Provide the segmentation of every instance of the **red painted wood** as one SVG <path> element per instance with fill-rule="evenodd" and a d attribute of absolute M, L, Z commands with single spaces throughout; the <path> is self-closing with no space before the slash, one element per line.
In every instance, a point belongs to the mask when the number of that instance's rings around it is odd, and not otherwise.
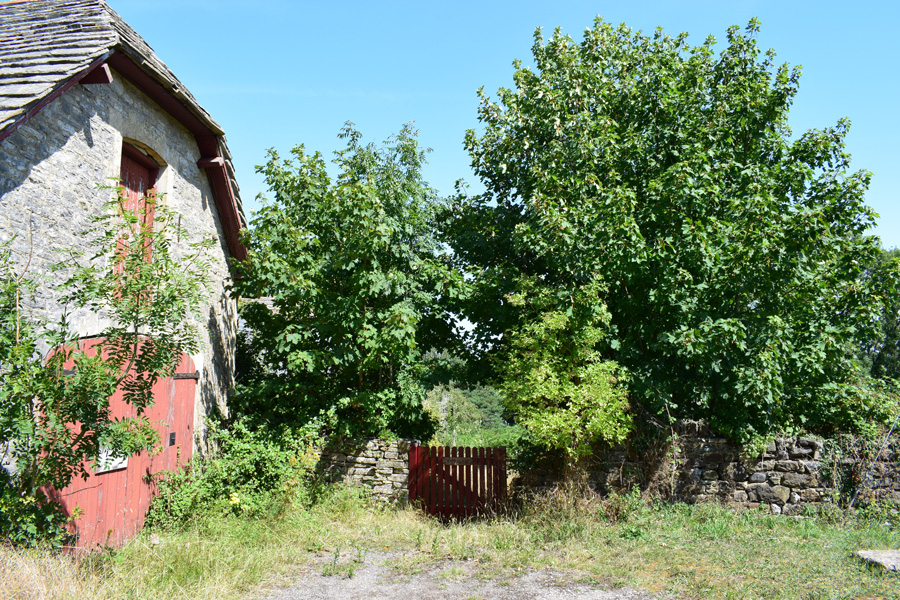
<path fill-rule="evenodd" d="M 122 209 L 138 216 L 142 224 L 148 227 L 152 227 L 155 208 L 155 203 L 147 203 L 147 197 L 154 195 L 158 168 L 147 156 L 135 148 L 127 144 L 123 144 L 121 161 L 122 199 Z"/>
<path fill-rule="evenodd" d="M 447 513 L 450 502 L 449 493 L 449 467 L 443 460 L 449 456 L 449 447 L 439 446 L 438 461 L 439 484 L 438 491 L 438 513 L 440 517 L 444 518 L 448 517 Z"/>
<path fill-rule="evenodd" d="M 471 451 L 471 447 L 463 447 L 463 457 L 467 459 L 461 469 L 463 471 L 462 478 L 464 485 L 462 493 L 463 517 L 469 517 L 473 515 L 472 508 L 472 476 Z"/>
<path fill-rule="evenodd" d="M 426 489 L 427 495 L 425 500 L 426 502 L 425 508 L 426 512 L 430 511 L 436 502 L 435 489 L 434 462 L 434 449 L 430 447 L 427 447 L 427 463 L 426 461 L 427 470 L 424 474 L 426 478 Z"/>
<path fill-rule="evenodd" d="M 410 501 L 419 504 L 427 514 L 440 517 L 462 519 L 498 510 L 502 505 L 505 498 L 505 449 L 431 446 L 421 446 L 412 449 L 409 454 L 410 476 Z"/>
<path fill-rule="evenodd" d="M 177 120 L 196 136 L 215 134 L 221 134 L 221 132 L 214 132 L 189 109 L 176 98 L 173 93 L 168 90 L 144 71 L 141 67 L 122 52 L 113 52 L 109 56 L 107 61 L 109 65 L 158 104 L 168 113 Z"/>
<path fill-rule="evenodd" d="M 86 480 L 77 479 L 61 491 L 49 490 L 49 495 L 61 503 L 66 514 L 71 516 L 77 508 L 84 513 L 70 525 L 70 531 L 77 534 L 76 551 L 87 551 L 103 546 L 119 546 L 132 537 L 140 530 L 156 488 L 155 479 L 165 472 L 178 468 L 191 458 L 193 451 L 194 408 L 196 380 L 170 378 L 158 382 L 153 389 L 154 405 L 143 412 L 157 430 L 159 443 L 152 453 L 142 452 L 129 458 L 126 468 L 97 474 L 93 470 Z M 117 391 L 110 401 L 112 418 L 121 418 L 135 415 L 135 408 L 124 402 L 122 391 Z M 192 372 L 197 370 L 189 356 L 183 355 L 177 373 Z M 83 340 L 80 344 L 88 353 L 98 340 Z M 169 435 L 173 431 L 176 435 L 176 445 L 169 446 Z M 67 364 L 64 368 L 72 368 L 73 364 Z"/>
<path fill-rule="evenodd" d="M 493 502 L 495 489 L 494 486 L 494 473 L 495 469 L 494 456 L 494 448 L 486 448 L 486 455 L 485 483 L 486 489 L 486 511 L 493 511 Z"/>
<path fill-rule="evenodd" d="M 419 473 L 419 460 L 418 453 L 419 447 L 417 444 L 413 444 L 409 451 L 409 463 L 408 486 L 408 494 L 409 500 L 412 504 L 418 497 L 417 489 Z"/>
<path fill-rule="evenodd" d="M 109 66 L 106 64 L 100 64 L 78 81 L 81 85 L 108 84 L 112 83 L 113 79 Z"/>
<path fill-rule="evenodd" d="M 448 480 L 448 485 L 451 497 L 450 502 L 451 510 L 451 514 L 459 519 L 460 513 L 460 486 L 451 484 L 452 482 L 460 480 L 459 473 L 461 468 L 455 462 L 451 465 L 450 472 L 450 477 Z M 450 447 L 450 456 L 453 458 L 459 458 L 459 447 Z"/>
<path fill-rule="evenodd" d="M 498 466 L 497 471 L 500 484 L 500 491 L 497 497 L 498 499 L 498 507 L 506 502 L 507 490 L 507 482 L 505 466 L 506 462 L 506 447 L 498 447 Z"/>
<path fill-rule="evenodd" d="M 426 489 L 426 493 L 424 497 L 425 503 L 424 509 L 428 514 L 435 503 L 434 485 L 435 487 L 433 447 L 427 447 L 423 450 L 426 452 L 426 471 L 422 474 L 425 476 L 425 480 L 424 484 Z"/>

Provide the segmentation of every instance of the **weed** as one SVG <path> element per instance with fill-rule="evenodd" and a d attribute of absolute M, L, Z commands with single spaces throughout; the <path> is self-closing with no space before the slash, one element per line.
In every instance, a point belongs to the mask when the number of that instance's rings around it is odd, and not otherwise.
<path fill-rule="evenodd" d="M 336 576 L 345 577 L 349 579 L 353 577 L 357 568 L 364 563 L 366 551 L 362 548 L 357 548 L 357 552 L 355 557 L 348 561 L 341 562 L 340 560 L 343 555 L 339 546 L 333 551 L 332 560 L 324 565 L 322 569 L 322 575 L 326 577 Z"/>

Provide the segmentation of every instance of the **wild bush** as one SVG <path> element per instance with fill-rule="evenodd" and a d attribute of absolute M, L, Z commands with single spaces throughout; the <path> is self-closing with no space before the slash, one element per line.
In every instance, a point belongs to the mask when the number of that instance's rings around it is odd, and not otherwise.
<path fill-rule="evenodd" d="M 226 514 L 241 515 L 252 518 L 276 517 L 292 502 L 304 502 L 311 497 L 314 485 L 312 475 L 317 458 L 315 451 L 315 432 L 311 430 L 284 430 L 275 435 L 264 430 L 248 428 L 241 420 L 227 426 L 213 422 L 210 427 L 211 442 L 219 448 L 211 455 L 195 457 L 182 471 L 166 474 L 159 482 L 159 494 L 152 502 L 146 522 L 149 527 L 167 530 L 179 530 L 190 524 L 203 526 L 209 520 Z"/>

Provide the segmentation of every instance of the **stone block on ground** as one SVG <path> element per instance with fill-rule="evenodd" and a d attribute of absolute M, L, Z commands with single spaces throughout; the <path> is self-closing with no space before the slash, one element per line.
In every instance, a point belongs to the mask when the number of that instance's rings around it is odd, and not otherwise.
<path fill-rule="evenodd" d="M 861 550 L 854 553 L 860 558 L 870 563 L 878 565 L 890 571 L 900 571 L 900 550 Z"/>

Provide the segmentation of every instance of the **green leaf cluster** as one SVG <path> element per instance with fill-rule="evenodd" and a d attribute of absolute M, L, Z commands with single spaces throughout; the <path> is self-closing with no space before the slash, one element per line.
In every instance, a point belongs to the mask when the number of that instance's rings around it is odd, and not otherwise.
<path fill-rule="evenodd" d="M 240 418 L 226 427 L 217 421 L 210 422 L 209 437 L 214 449 L 211 453 L 195 457 L 185 469 L 169 474 L 159 481 L 159 495 L 153 499 L 147 517 L 147 526 L 155 529 L 178 530 L 191 525 L 208 525 L 226 515 L 236 515 L 248 518 L 269 518 L 277 516 L 292 503 L 303 503 L 315 489 L 312 480 L 319 454 L 316 450 L 317 439 L 315 428 L 308 427 L 293 431 L 288 429 L 277 432 L 252 426 Z"/>
<path fill-rule="evenodd" d="M 606 337 L 609 314 L 595 303 L 602 286 L 594 281 L 573 293 L 570 305 L 564 309 L 558 306 L 552 294 L 536 285 L 511 300 L 514 305 L 527 305 L 537 316 L 509 332 L 508 351 L 498 366 L 505 401 L 516 422 L 527 430 L 532 441 L 545 448 L 564 451 L 570 464 L 591 453 L 595 442 L 621 443 L 631 428 L 632 417 L 628 412 L 626 373 L 616 362 L 605 359 L 596 349 Z"/>
<path fill-rule="evenodd" d="M 536 31 L 532 67 L 515 62 L 514 88 L 499 90 L 495 99 L 480 91 L 482 132 L 468 131 L 465 144 L 487 192 L 474 198 L 460 197 L 443 228 L 460 266 L 471 274 L 474 292 L 461 311 L 475 326 L 474 342 L 484 355 L 505 353 L 517 342 L 503 334 L 517 330 L 536 340 L 567 323 L 559 314 L 542 315 L 510 300 L 533 286 L 561 298 L 597 280 L 606 286 L 601 299 L 610 314 L 609 335 L 594 348 L 630 371 L 630 403 L 648 414 L 707 419 L 716 429 L 741 441 L 778 431 L 852 429 L 884 416 L 884 406 L 858 365 L 858 348 L 877 335 L 883 303 L 896 292 L 897 270 L 881 278 L 867 277 L 866 268 L 881 250 L 878 238 L 866 234 L 876 217 L 863 201 L 871 174 L 852 170 L 845 144 L 849 121 L 793 137 L 788 125 L 788 111 L 798 90 L 800 69 L 776 64 L 774 51 L 761 52 L 755 40 L 760 25 L 753 19 L 744 31 L 732 26 L 719 53 L 713 36 L 698 46 L 689 46 L 686 33 L 673 37 L 660 30 L 650 35 L 597 20 L 579 44 L 557 30 L 548 40 Z"/>
<path fill-rule="evenodd" d="M 423 396 L 421 354 L 434 340 L 447 337 L 452 320 L 438 300 L 459 294 L 462 282 L 436 239 L 433 222 L 440 205 L 434 192 L 423 179 L 424 152 L 419 148 L 415 131 L 408 125 L 382 146 L 360 144 L 360 134 L 349 123 L 339 135 L 348 141 L 346 149 L 336 153 L 337 177 L 332 182 L 320 153 L 310 155 L 299 145 L 287 161 L 271 150 L 267 164 L 259 168 L 274 196 L 256 215 L 244 240 L 250 254 L 239 266 L 241 275 L 234 288 L 244 300 L 240 312 L 244 323 L 241 388 L 234 405 L 238 412 L 266 420 L 270 424 L 319 422 L 335 433 L 369 436 L 383 431 L 429 437 L 431 425 L 422 409 Z"/>

